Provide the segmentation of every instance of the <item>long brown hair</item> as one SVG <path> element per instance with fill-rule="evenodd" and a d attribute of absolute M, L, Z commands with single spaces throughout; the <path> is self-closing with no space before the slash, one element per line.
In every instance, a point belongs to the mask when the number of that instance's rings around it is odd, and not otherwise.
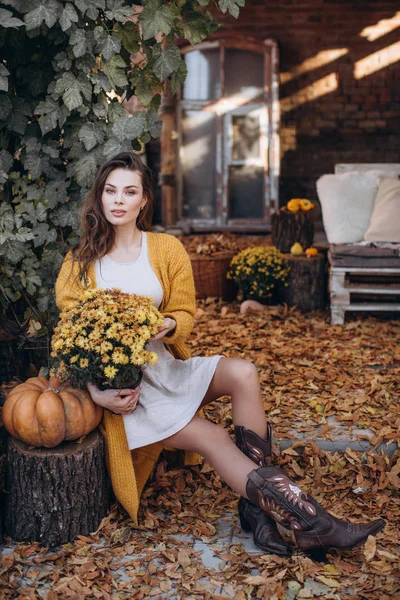
<path fill-rule="evenodd" d="M 82 204 L 81 213 L 81 225 L 82 233 L 79 243 L 73 250 L 73 260 L 78 260 L 80 269 L 79 277 L 86 280 L 89 265 L 101 258 L 111 251 L 115 243 L 115 230 L 113 225 L 105 218 L 102 205 L 102 196 L 106 180 L 111 172 L 117 169 L 124 169 L 139 173 L 142 183 L 143 195 L 146 199 L 146 203 L 138 216 L 136 225 L 140 230 L 149 231 L 152 223 L 153 205 L 153 198 L 152 177 L 150 169 L 145 165 L 137 155 L 125 151 L 112 158 L 99 168 L 95 180 L 91 189 Z"/>

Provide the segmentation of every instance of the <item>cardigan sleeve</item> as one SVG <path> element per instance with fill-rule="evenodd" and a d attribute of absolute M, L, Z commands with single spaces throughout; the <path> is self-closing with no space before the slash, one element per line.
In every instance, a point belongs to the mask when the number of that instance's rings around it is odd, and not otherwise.
<path fill-rule="evenodd" d="M 174 330 L 163 338 L 164 343 L 169 344 L 173 344 L 180 340 L 187 338 L 193 329 L 195 312 L 196 308 L 194 280 L 190 258 L 181 242 L 172 236 L 168 236 L 170 239 L 170 246 L 168 250 L 168 275 L 170 283 L 170 293 L 168 302 L 162 311 L 163 316 L 173 318 L 176 322 L 176 326 Z"/>
<path fill-rule="evenodd" d="M 79 268 L 77 260 L 73 263 L 71 251 L 65 257 L 55 284 L 56 305 L 61 310 L 66 310 L 80 300 L 84 291 L 79 278 Z"/>

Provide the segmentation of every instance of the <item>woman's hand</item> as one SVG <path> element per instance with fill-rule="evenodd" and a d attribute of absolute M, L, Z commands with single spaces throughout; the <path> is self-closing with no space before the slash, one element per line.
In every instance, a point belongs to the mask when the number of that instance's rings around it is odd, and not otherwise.
<path fill-rule="evenodd" d="M 139 398 L 141 388 L 139 387 L 133 390 L 129 389 L 109 389 L 102 391 L 93 384 L 87 383 L 87 387 L 92 398 L 95 403 L 117 414 L 124 415 L 129 414 L 136 409 Z"/>
<path fill-rule="evenodd" d="M 160 328 L 159 329 L 157 334 L 149 340 L 151 342 L 162 338 L 166 335 L 176 327 L 176 321 L 173 319 L 168 317 L 164 319 L 164 325 Z"/>

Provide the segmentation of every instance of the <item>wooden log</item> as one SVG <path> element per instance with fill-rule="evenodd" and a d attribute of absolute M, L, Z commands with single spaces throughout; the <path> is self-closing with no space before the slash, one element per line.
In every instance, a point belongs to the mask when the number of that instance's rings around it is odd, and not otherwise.
<path fill-rule="evenodd" d="M 320 254 L 312 257 L 300 256 L 293 256 L 290 254 L 285 254 L 291 268 L 287 280 L 287 286 L 282 288 L 282 300 L 290 306 L 296 306 L 300 309 L 306 312 L 325 308 L 327 297 L 327 285 L 326 260 L 324 255 Z"/>
<path fill-rule="evenodd" d="M 278 248 L 281 252 L 286 253 L 290 252 L 291 247 L 297 242 L 301 244 L 304 249 L 311 247 L 314 235 L 314 225 L 309 212 L 297 211 L 299 212 L 291 212 L 285 209 L 281 209 L 271 215 L 271 228 L 272 244 Z"/>
<path fill-rule="evenodd" d="M 38 541 L 47 546 L 53 546 L 72 541 L 78 535 L 87 535 L 96 530 L 101 520 L 107 513 L 109 501 L 109 485 L 105 469 L 104 448 L 104 440 L 97 428 L 80 442 L 65 442 L 53 449 L 28 447 L 25 443 L 10 436 L 8 444 L 8 459 L 6 484 L 7 494 L 5 526 L 7 534 L 17 541 Z"/>
<path fill-rule="evenodd" d="M 5 487 L 5 481 L 7 458 L 7 438 L 8 434 L 2 422 L 1 417 L 1 408 L 0 410 L 0 544 L 2 543 L 4 535 L 4 519 L 5 499 L 5 495 L 4 491 Z"/>

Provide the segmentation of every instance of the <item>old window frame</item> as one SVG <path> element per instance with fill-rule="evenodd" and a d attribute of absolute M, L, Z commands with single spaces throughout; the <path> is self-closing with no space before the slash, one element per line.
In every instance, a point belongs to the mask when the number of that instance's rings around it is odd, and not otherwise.
<path fill-rule="evenodd" d="M 279 92 L 278 47 L 276 41 L 269 39 L 259 42 L 224 39 L 214 41 L 204 42 L 195 46 L 182 48 L 180 52 L 185 53 L 198 50 L 219 49 L 221 86 L 222 86 L 222 97 L 217 100 L 187 100 L 182 98 L 182 90 L 178 93 L 177 112 L 177 155 L 177 207 L 180 222 L 189 223 L 194 231 L 209 231 L 215 229 L 259 231 L 270 230 L 270 215 L 279 207 L 279 174 L 280 170 L 279 127 Z M 229 132 L 229 123 L 234 115 L 243 114 L 258 107 L 264 107 L 266 128 L 264 134 L 267 141 L 264 165 L 264 213 L 263 218 L 229 219 L 228 184 L 227 177 L 228 171 L 229 147 L 227 139 Z M 183 146 L 182 120 L 184 111 L 201 110 L 208 107 L 215 112 L 217 125 L 216 144 L 216 217 L 211 219 L 183 218 L 183 179 L 180 155 L 180 150 Z M 245 103 L 242 96 L 234 96 L 230 98 L 224 96 L 225 83 L 224 79 L 225 51 L 230 48 L 260 53 L 264 54 L 264 91 L 262 99 Z"/>

